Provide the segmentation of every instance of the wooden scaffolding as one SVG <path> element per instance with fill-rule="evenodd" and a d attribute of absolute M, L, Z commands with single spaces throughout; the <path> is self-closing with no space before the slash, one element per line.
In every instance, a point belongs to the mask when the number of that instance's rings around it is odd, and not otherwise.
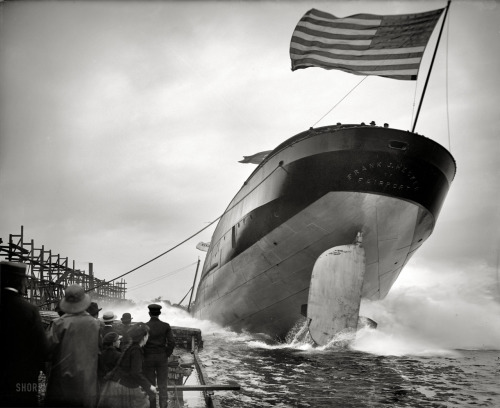
<path fill-rule="evenodd" d="M 93 264 L 89 262 L 89 268 L 88 272 L 76 268 L 74 259 L 70 267 L 68 263 L 68 257 L 62 257 L 58 254 L 53 254 L 51 250 L 46 250 L 43 245 L 39 248 L 35 247 L 34 240 L 25 241 L 23 233 L 24 229 L 21 225 L 21 234 L 10 234 L 8 243 L 4 243 L 0 237 L 0 260 L 23 263 L 28 266 L 28 276 L 27 299 L 32 303 L 38 306 L 43 310 L 53 310 L 56 304 L 64 295 L 64 289 L 70 284 L 79 284 L 90 294 L 93 300 L 125 300 L 126 290 L 126 283 L 123 279 L 118 282 L 109 282 L 96 278 L 93 271 Z"/>

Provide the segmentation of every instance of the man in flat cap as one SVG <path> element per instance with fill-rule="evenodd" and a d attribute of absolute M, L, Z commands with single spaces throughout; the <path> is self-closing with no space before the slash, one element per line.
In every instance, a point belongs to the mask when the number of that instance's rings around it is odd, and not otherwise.
<path fill-rule="evenodd" d="M 47 344 L 44 330 L 38 308 L 27 301 L 22 296 L 26 293 L 27 278 L 26 273 L 27 265 L 20 263 L 1 261 L 0 266 L 1 295 L 0 306 L 0 345 L 2 352 L 0 367 L 0 406 L 7 407 L 34 407 L 38 405 L 38 378 L 47 350 Z"/>
<path fill-rule="evenodd" d="M 150 320 L 146 323 L 150 329 L 148 341 L 143 348 L 144 352 L 144 357 L 143 370 L 144 374 L 153 385 L 157 384 L 159 391 L 159 396 L 160 408 L 166 408 L 168 404 L 167 381 L 168 383 L 168 358 L 173 352 L 175 346 L 175 342 L 172 330 L 169 324 L 160 320 L 158 316 L 160 315 L 162 306 L 157 304 L 148 305 Z M 156 397 L 150 397 L 150 408 L 156 408 Z"/>

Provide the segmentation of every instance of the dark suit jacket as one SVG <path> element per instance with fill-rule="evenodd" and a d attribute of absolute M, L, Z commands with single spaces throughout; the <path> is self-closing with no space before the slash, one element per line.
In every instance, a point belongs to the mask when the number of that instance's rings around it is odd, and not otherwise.
<path fill-rule="evenodd" d="M 151 319 L 146 323 L 150 329 L 148 341 L 143 347 L 144 355 L 166 353 L 167 359 L 172 354 L 175 347 L 175 340 L 170 325 L 167 323 L 162 321 L 157 317 L 151 315 Z"/>
<path fill-rule="evenodd" d="M 20 295 L 7 289 L 1 289 L 0 312 L 0 345 L 2 353 L 2 360 L 0 364 L 0 406 L 37 406 L 38 376 L 47 353 L 47 341 L 38 308 L 27 301 Z"/>

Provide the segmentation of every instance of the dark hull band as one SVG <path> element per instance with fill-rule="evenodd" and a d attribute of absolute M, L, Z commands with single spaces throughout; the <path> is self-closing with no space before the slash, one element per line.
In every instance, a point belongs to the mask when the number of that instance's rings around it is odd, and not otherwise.
<path fill-rule="evenodd" d="M 307 291 L 314 261 L 324 251 L 334 246 L 352 243 L 357 229 L 364 229 L 369 236 L 365 244 L 372 260 L 363 291 L 365 297 L 379 298 L 387 293 L 403 266 L 414 251 L 431 233 L 455 171 L 455 164 L 450 154 L 438 144 L 416 134 L 386 128 L 350 126 L 346 127 L 328 127 L 302 133 L 282 144 L 253 172 L 233 201 L 217 226 L 206 259 L 194 307 L 195 315 L 237 328 L 279 335 L 300 315 L 300 306 L 307 301 Z M 265 295 L 259 296 L 265 292 L 265 283 L 259 283 L 256 277 L 267 276 L 276 265 L 280 265 L 280 282 L 277 306 L 271 307 Z M 384 244 L 373 231 L 384 227 L 380 222 L 391 224 L 391 217 L 404 227 L 394 226 L 391 234 L 404 238 L 404 242 L 389 250 L 380 249 Z M 291 251 L 284 260 L 284 252 L 277 249 L 286 241 Z M 397 265 L 393 268 L 379 267 L 384 263 Z M 402 222 L 400 217 L 411 218 L 411 223 Z M 283 267 L 284 261 L 295 264 Z M 392 208 L 384 217 L 386 208 Z M 379 282 L 385 274 L 385 283 Z M 273 249 L 266 252 L 267 244 Z"/>

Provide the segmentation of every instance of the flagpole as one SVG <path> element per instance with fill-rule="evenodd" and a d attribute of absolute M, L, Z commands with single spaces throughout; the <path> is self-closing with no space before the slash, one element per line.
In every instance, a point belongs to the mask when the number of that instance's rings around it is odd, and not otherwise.
<path fill-rule="evenodd" d="M 445 10 L 443 21 L 438 37 L 437 42 L 431 62 L 430 66 L 424 86 L 422 94 L 417 111 L 414 123 L 412 128 L 412 132 L 414 132 L 419 115 L 427 87 L 433 66 L 440 40 L 442 34 L 446 19 L 450 4 L 451 4 L 451 0 L 448 0 Z"/>

